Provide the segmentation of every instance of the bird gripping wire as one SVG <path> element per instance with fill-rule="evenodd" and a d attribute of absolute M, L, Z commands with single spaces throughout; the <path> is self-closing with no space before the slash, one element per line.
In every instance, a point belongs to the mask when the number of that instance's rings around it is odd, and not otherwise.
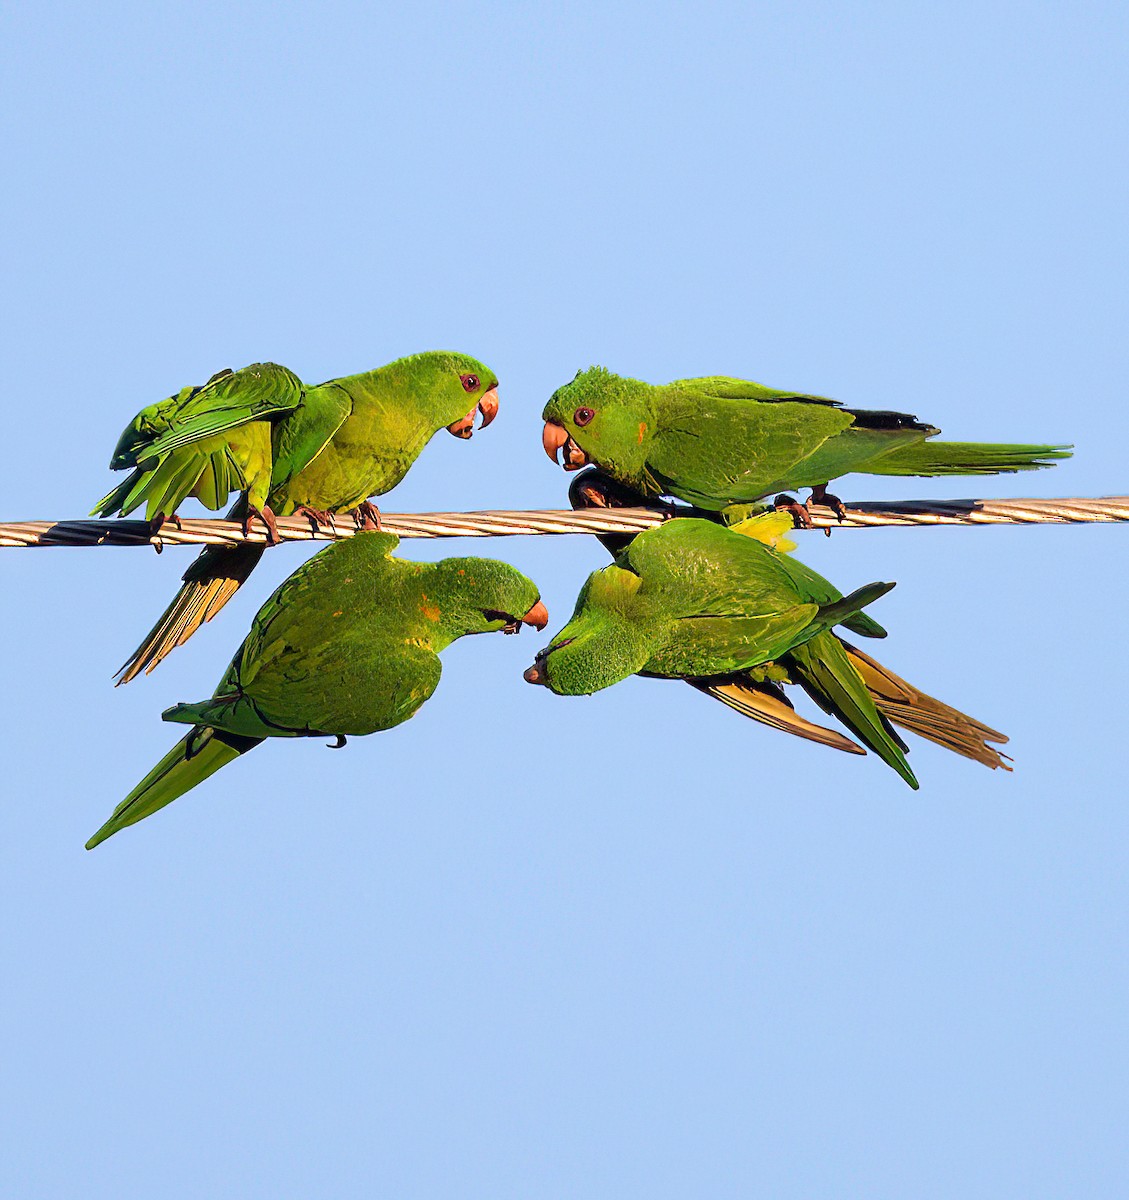
<path fill-rule="evenodd" d="M 861 502 L 848 506 L 842 522 L 825 506 L 813 505 L 810 510 L 814 529 L 965 525 L 1110 523 L 1129 521 L 1129 496 L 1093 498 L 988 500 L 984 499 Z M 568 510 L 498 510 L 380 515 L 382 528 L 403 538 L 632 533 L 654 527 L 682 511 L 670 505 L 652 507 Z M 0 522 L 0 547 L 101 546 L 153 546 L 159 550 L 168 545 L 235 545 L 267 542 L 266 530 L 257 520 L 246 534 L 240 522 L 217 519 L 168 520 L 155 532 L 145 520 L 87 520 Z M 278 535 L 282 541 L 333 541 L 353 536 L 358 530 L 351 517 L 345 516 L 315 530 L 306 517 L 277 518 Z"/>

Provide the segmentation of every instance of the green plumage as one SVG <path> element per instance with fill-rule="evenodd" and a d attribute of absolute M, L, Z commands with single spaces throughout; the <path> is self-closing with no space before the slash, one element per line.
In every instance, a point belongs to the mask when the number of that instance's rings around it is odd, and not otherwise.
<path fill-rule="evenodd" d="M 672 495 L 710 511 L 802 487 L 818 488 L 849 472 L 891 475 L 995 474 L 1035 469 L 1069 456 L 1069 447 L 1046 445 L 998 445 L 931 441 L 941 431 L 905 413 L 851 409 L 826 398 L 774 390 L 752 382 L 716 377 L 683 380 L 656 387 L 593 367 L 553 394 L 542 418 L 566 437 L 566 467 L 589 461 L 644 496 Z M 546 432 L 546 448 L 552 452 L 552 429 Z"/>
<path fill-rule="evenodd" d="M 846 596 L 802 564 L 753 538 L 706 520 L 682 518 L 637 535 L 610 566 L 591 575 L 581 591 L 571 620 L 539 655 L 525 678 L 565 695 L 590 694 L 634 674 L 684 679 L 740 712 L 775 727 L 839 749 L 861 752 L 853 741 L 796 716 L 779 685 L 796 683 L 914 788 L 919 785 L 905 757 L 906 746 L 891 727 L 891 718 L 948 747 L 991 766 L 1002 765 L 999 755 L 985 746 L 985 739 L 1004 740 L 1001 735 L 920 693 L 839 639 L 832 627 L 845 624 L 876 637 L 886 632 L 869 618 L 860 625 L 861 610 L 894 586 L 876 582 Z"/>
<path fill-rule="evenodd" d="M 476 406 L 488 420 L 496 409 L 496 376 L 477 359 L 451 352 L 429 352 L 406 357 L 370 372 L 308 386 L 285 368 L 269 363 L 219 373 L 201 388 L 188 388 L 138 414 L 122 435 L 111 462 L 112 469 L 132 471 L 125 481 L 101 500 L 94 510 L 98 516 L 127 515 L 144 504 L 147 520 L 170 515 L 191 495 L 215 511 L 239 496 L 228 516 L 239 520 L 260 512 L 269 523 L 275 517 L 307 512 L 314 519 L 354 511 L 400 482 L 431 437 L 442 428 L 468 438 Z M 204 550 L 184 577 L 185 585 L 121 671 L 121 683 L 153 668 L 223 606 L 259 562 L 263 547 Z"/>
<path fill-rule="evenodd" d="M 825 649 L 839 664 L 840 674 L 850 679 L 832 642 L 839 645 L 882 716 L 891 724 L 884 729 L 903 749 L 907 749 L 890 727 L 895 724 L 962 756 L 993 769 L 1009 769 L 1006 758 L 991 743 L 1007 743 L 1007 736 L 914 687 L 853 645 L 822 632 L 802 649 Z M 783 686 L 801 685 L 824 710 L 836 714 L 847 699 L 821 681 L 817 662 L 797 649 L 775 661 L 727 674 L 685 678 L 686 683 L 746 717 L 795 736 L 853 754 L 866 753 L 860 745 L 836 731 L 811 722 L 796 712 Z M 799 592 L 826 607 L 842 598 L 831 584 L 788 553 L 796 547 L 785 535 L 793 527 L 790 514 L 771 512 L 730 526 L 742 536 L 754 538 L 777 552 L 778 566 L 787 573 Z M 574 508 L 612 508 L 630 506 L 638 501 L 633 492 L 599 472 L 592 469 L 575 478 L 569 492 Z M 841 626 L 868 638 L 886 638 L 886 630 L 866 613 L 851 611 Z M 620 556 L 638 535 L 614 534 L 598 536 L 613 557 Z M 863 713 L 855 712 L 855 721 L 872 733 Z M 726 519 L 737 514 L 728 509 Z"/>
<path fill-rule="evenodd" d="M 272 440 L 273 425 L 296 411 L 306 401 L 306 390 L 299 379 L 285 368 L 268 363 L 254 364 L 239 371 L 220 371 L 201 387 L 189 387 L 141 411 L 125 429 L 111 458 L 111 469 L 132 471 L 125 481 L 100 500 L 91 514 L 99 516 L 128 515 L 145 503 L 147 520 L 174 514 L 181 503 L 192 495 L 214 511 L 225 505 L 233 492 L 246 492 L 257 509 L 266 503 L 273 467 Z"/>
<path fill-rule="evenodd" d="M 88 849 L 172 801 L 233 759 L 268 738 L 362 735 L 390 728 L 410 718 L 433 692 L 440 678 L 439 652 L 465 634 L 517 629 L 521 622 L 544 624 L 536 586 L 508 564 L 481 558 L 451 558 L 435 564 L 414 563 L 390 557 L 399 539 L 386 533 L 361 533 L 346 541 L 332 544 L 293 573 L 258 611 L 249 633 L 211 698 L 197 703 L 176 705 L 162 714 L 167 721 L 191 725 L 191 732 L 137 785 L 88 843 Z"/>

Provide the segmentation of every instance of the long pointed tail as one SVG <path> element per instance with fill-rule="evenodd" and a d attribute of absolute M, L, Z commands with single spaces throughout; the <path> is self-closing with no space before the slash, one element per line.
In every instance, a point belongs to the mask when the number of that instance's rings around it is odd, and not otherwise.
<path fill-rule="evenodd" d="M 92 849 L 120 830 L 145 818 L 165 806 L 256 745 L 262 740 L 218 732 L 208 727 L 197 726 L 184 737 L 138 784 L 117 807 L 110 818 L 86 843 L 86 849 Z"/>
<path fill-rule="evenodd" d="M 980 475 L 1020 472 L 1053 466 L 1055 461 L 1071 457 L 1072 447 L 1067 445 L 1047 445 L 964 443 L 926 440 L 901 447 L 869 462 L 860 469 L 869 474 L 907 476 Z"/>
<path fill-rule="evenodd" d="M 142 672 L 149 673 L 175 648 L 185 643 L 203 623 L 211 620 L 233 596 L 258 563 L 265 548 L 251 543 L 231 548 L 207 547 L 190 566 L 184 577 L 184 583 L 157 623 L 117 673 L 117 685 L 128 683 Z"/>
<path fill-rule="evenodd" d="M 1008 736 L 924 693 L 851 644 L 839 639 L 851 664 L 862 679 L 880 715 L 893 724 L 992 769 L 1011 771 L 1010 758 L 988 743 L 1006 744 Z M 815 724 L 795 712 L 783 691 L 777 685 L 735 676 L 724 679 L 687 679 L 692 686 L 747 717 L 774 728 L 832 748 L 856 754 L 866 753 L 861 746 L 837 731 Z"/>
<path fill-rule="evenodd" d="M 1006 744 L 1009 739 L 1004 734 L 920 691 L 850 643 L 842 642 L 848 657 L 862 679 L 881 713 L 894 723 L 951 751 L 993 769 L 1000 768 L 1010 771 L 1009 758 L 988 743 Z"/>
<path fill-rule="evenodd" d="M 905 757 L 905 745 L 894 732 L 888 720 L 878 710 L 864 682 L 851 662 L 843 645 L 832 633 L 824 632 L 788 652 L 793 660 L 798 681 L 823 710 L 843 721 L 853 733 L 889 765 L 915 790 L 920 786 Z"/>

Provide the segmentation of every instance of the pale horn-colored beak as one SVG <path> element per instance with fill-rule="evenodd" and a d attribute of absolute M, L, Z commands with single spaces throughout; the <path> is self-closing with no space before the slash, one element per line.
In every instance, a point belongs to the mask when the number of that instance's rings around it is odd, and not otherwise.
<path fill-rule="evenodd" d="M 530 625 L 540 631 L 546 627 L 549 619 L 547 610 L 543 602 L 539 600 L 521 619 L 523 624 Z"/>
<path fill-rule="evenodd" d="M 548 420 L 543 427 L 543 446 L 547 455 L 554 463 L 558 465 L 558 453 L 565 445 L 568 440 L 568 434 L 564 427 Z"/>

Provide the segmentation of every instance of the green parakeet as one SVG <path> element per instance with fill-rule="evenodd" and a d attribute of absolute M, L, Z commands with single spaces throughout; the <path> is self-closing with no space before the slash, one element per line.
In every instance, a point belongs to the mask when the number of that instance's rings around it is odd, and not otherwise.
<path fill-rule="evenodd" d="M 1007 743 L 1007 736 L 960 711 L 924 693 L 845 640 L 842 644 L 880 713 L 893 723 L 985 766 L 1010 770 L 1007 758 L 989 743 Z M 766 669 L 710 679 L 687 679 L 687 683 L 738 712 L 779 730 L 854 754 L 866 753 L 857 743 L 835 731 L 809 721 L 794 710 L 781 685 L 804 683 L 786 656 Z M 630 507 L 638 502 L 638 495 L 593 468 L 573 478 L 569 493 L 573 507 Z M 791 525 L 790 515 L 767 514 L 741 522 L 733 528 L 783 553 L 796 548 L 783 532 Z M 843 625 L 863 637 L 885 638 L 887 632 L 867 614 L 856 614 Z M 842 594 L 796 559 L 790 565 L 832 601 Z M 599 539 L 614 557 L 620 555 L 638 534 L 599 534 Z"/>
<path fill-rule="evenodd" d="M 359 527 L 376 527 L 380 518 L 367 498 L 385 493 L 401 481 L 430 438 L 442 428 L 461 438 L 471 437 L 476 408 L 487 426 L 498 412 L 497 381 L 492 371 L 476 359 L 452 352 L 428 352 L 406 357 L 369 372 L 306 387 L 290 370 L 273 364 L 256 364 L 236 372 L 220 372 L 201 388 L 188 388 L 138 414 L 123 433 L 111 461 L 111 469 L 132 471 L 127 479 L 98 503 L 95 515 L 127 515 L 143 504 L 152 522 L 176 513 L 179 504 L 192 495 L 211 509 L 221 508 L 233 491 L 242 494 L 228 515 L 247 523 L 256 514 L 266 523 L 270 542 L 276 540 L 275 516 L 306 515 L 315 525 L 329 521 L 332 514 L 353 513 Z M 184 585 L 157 624 L 119 672 L 121 683 L 150 670 L 222 608 L 259 562 L 262 546 L 205 549 L 184 575 Z"/>
<path fill-rule="evenodd" d="M 525 674 L 526 680 L 566 695 L 589 694 L 635 674 L 685 680 L 749 717 L 832 747 L 860 754 L 862 748 L 842 735 L 797 717 L 780 685 L 795 682 L 916 789 L 919 785 L 905 757 L 907 747 L 892 728 L 891 720 L 989 766 L 1003 765 L 998 754 L 983 743 L 1006 738 L 923 694 L 839 638 L 832 630 L 839 625 L 863 636 L 880 637 L 886 633 L 863 609 L 895 585 L 876 582 L 843 597 L 831 584 L 803 564 L 751 537 L 703 519 L 681 518 L 637 535 L 610 566 L 591 575 L 580 593 L 573 616 Z"/>
<path fill-rule="evenodd" d="M 366 532 L 326 548 L 295 571 L 258 611 L 249 633 L 210 700 L 176 705 L 162 715 L 166 721 L 190 725 L 191 730 L 134 788 L 87 844 L 90 849 L 121 829 L 152 814 L 267 738 L 336 736 L 342 746 L 347 735 L 362 735 L 396 726 L 411 717 L 436 689 L 441 671 L 439 652 L 465 634 L 518 631 L 522 623 L 544 629 L 548 617 L 535 585 L 510 565 L 484 558 L 450 558 L 434 564 L 405 561 L 390 557 L 399 540 L 390 533 Z"/>
<path fill-rule="evenodd" d="M 671 495 L 710 511 L 805 486 L 841 511 L 838 499 L 826 495 L 826 483 L 849 472 L 917 476 L 1007 473 L 1052 465 L 1049 461 L 1069 456 L 1069 447 L 1045 445 L 1001 445 L 931 441 L 941 430 L 900 412 L 849 409 L 830 399 L 771 389 L 755 383 L 720 377 L 688 379 L 657 387 L 593 366 L 556 391 L 544 409 L 543 447 L 554 462 L 562 450 L 566 471 L 591 463 L 645 497 Z"/>

